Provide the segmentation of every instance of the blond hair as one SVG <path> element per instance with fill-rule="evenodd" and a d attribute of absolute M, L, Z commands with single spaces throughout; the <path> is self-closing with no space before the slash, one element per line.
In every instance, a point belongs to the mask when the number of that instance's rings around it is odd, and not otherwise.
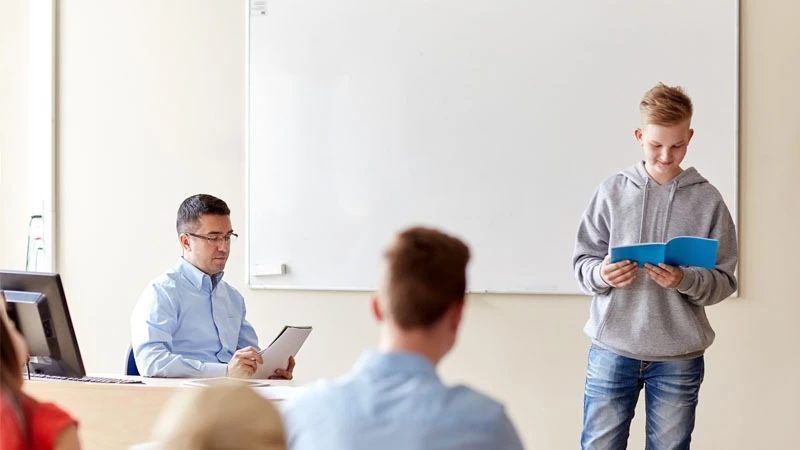
<path fill-rule="evenodd" d="M 282 420 L 276 408 L 268 401 L 247 387 L 233 382 L 206 388 L 195 388 L 182 391 L 172 398 L 158 420 L 154 433 L 154 439 L 162 444 L 158 447 L 163 450 L 286 450 L 286 443 Z"/>
<path fill-rule="evenodd" d="M 681 87 L 677 86 L 668 86 L 662 83 L 660 83 L 645 93 L 640 103 L 640 110 L 644 124 L 664 125 L 669 126 L 692 120 L 693 108 L 691 100 Z"/>
<path fill-rule="evenodd" d="M 386 269 L 383 289 L 388 305 L 389 314 L 395 324 L 404 329 L 423 328 L 431 326 L 441 318 L 453 304 L 464 301 L 466 286 L 466 268 L 470 258 L 470 251 L 466 244 L 460 240 L 435 229 L 420 227 L 414 227 L 400 233 L 385 253 Z"/>

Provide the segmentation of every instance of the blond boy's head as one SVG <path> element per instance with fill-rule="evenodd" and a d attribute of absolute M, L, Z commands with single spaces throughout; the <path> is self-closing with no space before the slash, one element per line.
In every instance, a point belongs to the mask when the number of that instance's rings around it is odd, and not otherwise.
<path fill-rule="evenodd" d="M 645 93 L 640 103 L 640 109 L 642 117 L 642 126 L 634 130 L 634 136 L 644 151 L 645 168 L 648 173 L 657 183 L 662 184 L 671 180 L 682 172 L 681 164 L 686 154 L 689 143 L 694 133 L 691 127 L 691 122 L 693 111 L 692 101 L 684 92 L 682 88 L 668 86 L 660 83 Z"/>
<path fill-rule="evenodd" d="M 640 103 L 640 109 L 643 125 L 652 124 L 666 126 L 670 126 L 680 124 L 684 122 L 690 123 L 693 113 L 693 107 L 691 99 L 687 96 L 681 87 L 675 86 L 668 86 L 662 83 L 660 83 L 645 93 Z"/>
<path fill-rule="evenodd" d="M 168 404 L 162 414 L 154 431 L 155 440 L 161 443 L 160 450 L 286 450 L 286 445 L 282 420 L 276 408 L 267 400 L 260 396 L 251 389 L 231 381 L 230 383 L 207 388 L 188 389 L 177 394 Z"/>

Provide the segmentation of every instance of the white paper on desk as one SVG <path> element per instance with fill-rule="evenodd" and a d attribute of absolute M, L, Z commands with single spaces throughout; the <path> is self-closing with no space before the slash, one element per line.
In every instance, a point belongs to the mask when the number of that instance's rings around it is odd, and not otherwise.
<path fill-rule="evenodd" d="M 220 385 L 238 384 L 250 387 L 266 386 L 270 386 L 269 382 L 234 378 L 230 377 L 216 377 L 214 378 L 206 378 L 185 380 L 181 382 L 182 385 L 202 387 L 210 387 Z"/>
<path fill-rule="evenodd" d="M 301 386 L 270 386 L 268 387 L 258 387 L 254 388 L 254 391 L 264 398 L 269 400 L 280 401 L 288 400 L 299 395 L 307 389 Z"/>
<path fill-rule="evenodd" d="M 275 369 L 286 369 L 288 364 L 289 357 L 297 354 L 311 332 L 313 327 L 285 326 L 283 329 L 268 347 L 260 352 L 263 359 L 263 363 L 259 364 L 253 378 L 267 378 L 275 374 Z"/>

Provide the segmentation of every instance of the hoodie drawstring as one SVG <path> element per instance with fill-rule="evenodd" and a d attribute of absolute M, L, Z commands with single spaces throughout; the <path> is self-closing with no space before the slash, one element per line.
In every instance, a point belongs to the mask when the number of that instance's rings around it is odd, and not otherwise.
<path fill-rule="evenodd" d="M 662 235 L 661 242 L 666 242 L 666 240 L 674 196 L 676 192 L 678 184 L 675 180 L 671 184 L 668 202 L 667 210 L 664 223 L 662 229 Z M 649 182 L 649 178 L 645 178 L 643 198 L 642 201 L 642 210 L 638 243 L 642 243 L 643 231 L 646 218 Z"/>
<path fill-rule="evenodd" d="M 645 176 L 644 190 L 642 204 L 642 209 L 640 227 L 640 232 L 639 236 L 638 243 L 642 243 L 643 229 L 645 222 L 648 191 L 649 178 Z"/>
<path fill-rule="evenodd" d="M 661 241 L 666 242 L 667 233 L 670 220 L 671 212 L 673 201 L 674 196 L 677 189 L 677 182 L 673 181 L 671 184 L 671 187 L 668 202 L 667 211 L 663 228 L 662 238 Z"/>

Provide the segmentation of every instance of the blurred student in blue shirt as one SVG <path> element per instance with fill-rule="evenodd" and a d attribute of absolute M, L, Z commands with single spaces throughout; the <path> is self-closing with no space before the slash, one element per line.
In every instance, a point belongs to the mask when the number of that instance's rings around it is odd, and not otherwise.
<path fill-rule="evenodd" d="M 232 242 L 238 237 L 232 228 L 229 208 L 225 202 L 211 195 L 197 194 L 184 200 L 178 209 L 176 225 L 182 256 L 174 267 L 150 283 L 139 298 L 131 319 L 132 346 L 136 363 L 141 375 L 151 377 L 215 377 L 228 376 L 246 378 L 253 376 L 257 367 L 263 360 L 258 352 L 258 340 L 255 330 L 246 319 L 246 310 L 243 296 L 222 278 Z M 292 379 L 295 360 L 291 357 L 286 370 L 278 369 L 274 377 Z"/>
<path fill-rule="evenodd" d="M 454 345 L 462 317 L 466 284 L 466 269 L 470 256 L 469 248 L 461 241 L 434 229 L 413 228 L 399 234 L 386 252 L 384 273 L 378 295 L 372 300 L 372 311 L 382 330 L 380 351 L 364 353 L 349 375 L 337 381 L 320 383 L 287 403 L 283 409 L 289 447 L 293 450 L 426 449 L 522 449 L 522 444 L 502 405 L 486 396 L 464 386 L 446 387 L 437 376 L 436 366 Z"/>

